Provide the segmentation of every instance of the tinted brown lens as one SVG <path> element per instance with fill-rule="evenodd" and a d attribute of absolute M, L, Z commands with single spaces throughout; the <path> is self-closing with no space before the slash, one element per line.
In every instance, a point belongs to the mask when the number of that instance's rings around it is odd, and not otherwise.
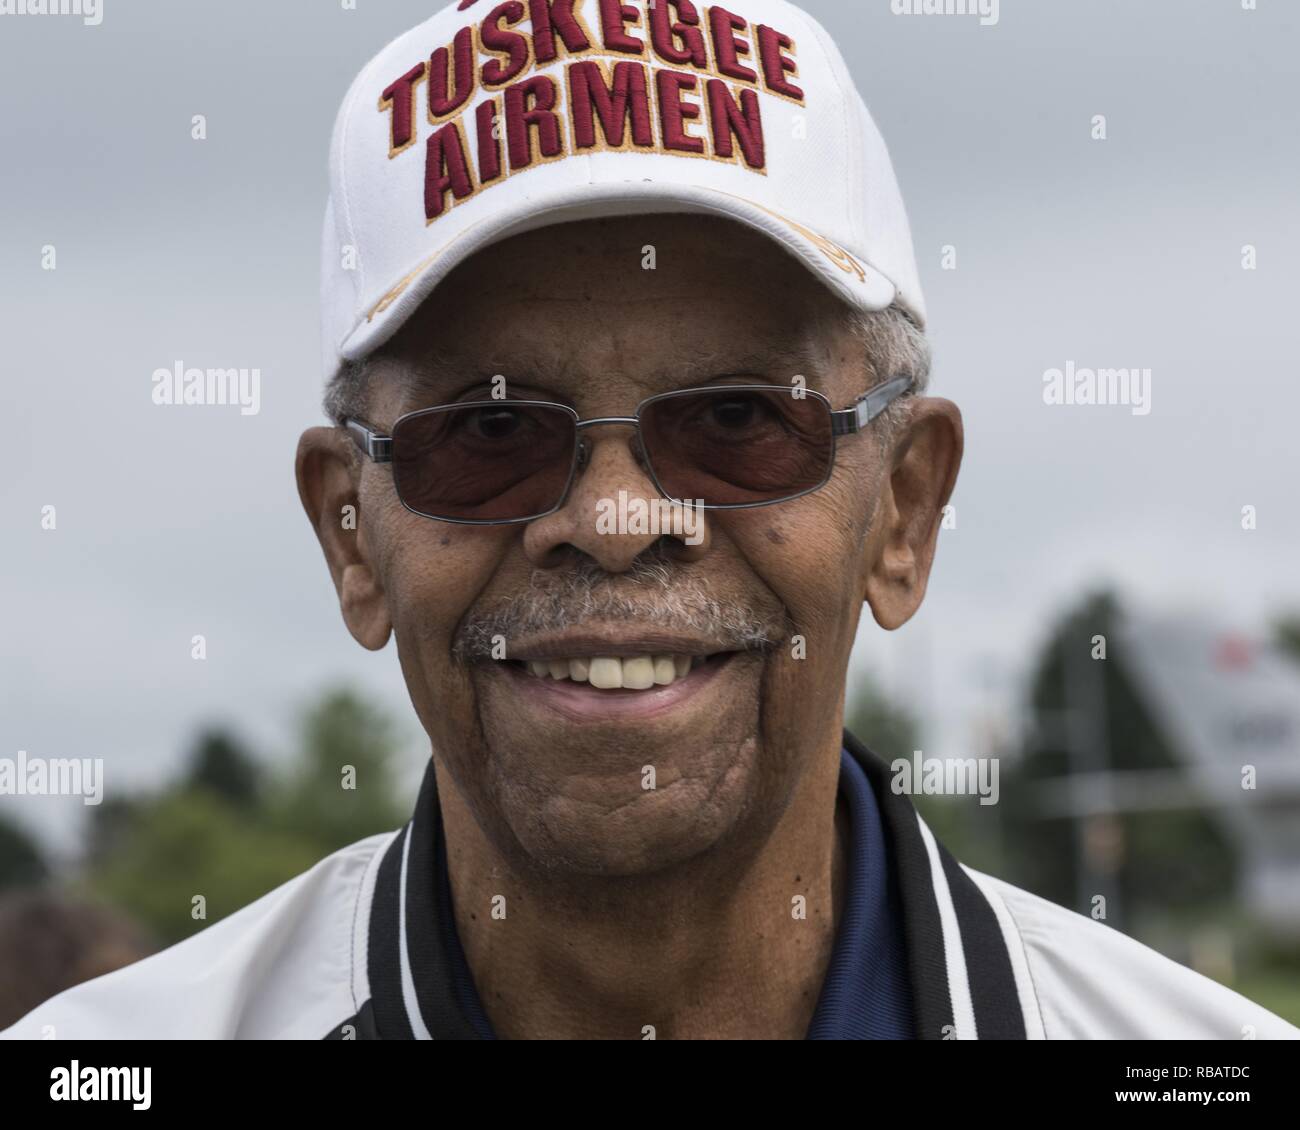
<path fill-rule="evenodd" d="M 502 521 L 532 517 L 553 509 L 560 501 L 572 470 L 576 437 L 573 417 L 560 409 L 505 401 L 468 404 L 416 415 L 400 420 L 393 430 L 393 476 L 398 495 L 410 509 L 429 516 L 474 521 Z"/>
<path fill-rule="evenodd" d="M 812 395 L 799 399 L 786 390 L 721 389 L 665 397 L 646 406 L 641 415 L 643 441 L 649 461 L 667 494 L 683 500 L 701 499 L 707 505 L 743 505 L 786 498 L 822 485 L 829 473 L 833 457 L 832 421 L 825 403 Z"/>

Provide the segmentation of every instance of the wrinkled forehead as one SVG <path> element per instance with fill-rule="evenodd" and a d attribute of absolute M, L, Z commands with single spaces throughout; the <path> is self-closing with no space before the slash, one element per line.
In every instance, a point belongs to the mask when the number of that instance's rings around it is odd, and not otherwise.
<path fill-rule="evenodd" d="M 479 252 L 457 267 L 375 361 L 425 397 L 459 396 L 469 385 L 496 376 L 569 394 L 572 399 L 608 386 L 651 394 L 735 374 L 785 384 L 800 376 L 817 388 L 844 308 L 838 298 L 778 246 L 741 225 L 719 218 L 679 214 L 594 220 L 552 226 L 519 235 Z"/>

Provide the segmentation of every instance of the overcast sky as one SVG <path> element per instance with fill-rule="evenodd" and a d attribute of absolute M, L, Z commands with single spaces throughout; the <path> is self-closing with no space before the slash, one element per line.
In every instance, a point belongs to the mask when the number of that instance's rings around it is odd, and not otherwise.
<path fill-rule="evenodd" d="M 1239 0 L 1003 0 L 995 26 L 965 16 L 894 16 L 888 0 L 807 0 L 841 47 L 890 148 L 911 218 L 936 355 L 935 390 L 960 402 L 967 425 L 967 456 L 923 612 L 902 631 L 885 637 L 867 617 L 854 662 L 927 715 L 929 753 L 968 753 L 973 717 L 1010 708 L 1052 617 L 1104 579 L 1145 610 L 1209 614 L 1253 632 L 1300 603 L 1295 262 L 1300 261 L 1300 12 L 1278 0 L 1244 11 Z M 0 323 L 4 328 L 4 443 L 0 453 L 3 756 L 104 757 L 111 790 L 157 784 L 175 772 L 199 723 L 225 720 L 269 752 L 284 747 L 296 709 L 329 681 L 356 681 L 410 717 L 393 647 L 376 657 L 351 644 L 292 482 L 297 433 L 319 419 L 318 250 L 330 125 L 351 76 L 389 39 L 438 7 L 406 0 L 223 0 L 108 0 L 98 28 L 69 17 L 0 16 Z M 152 372 L 175 364 L 261 368 L 261 411 L 164 409 L 150 402 Z M 1044 405 L 1043 372 L 1065 366 L 1150 368 L 1152 409 Z M 17 805 L 53 847 L 68 849 L 83 809 L 76 799 Z M 208 140 L 191 140 L 192 115 L 207 115 Z M 192 635 L 208 638 L 207 661 L 190 660 Z M 1258 270 L 1241 270 L 1242 245 L 1258 248 Z M 1257 507 L 1258 529 L 1241 530 L 1244 505 Z M 57 530 L 41 530 L 44 505 L 57 507 Z M 1090 137 L 1095 114 L 1107 116 L 1107 140 Z M 956 247 L 957 270 L 940 269 L 943 246 Z M 44 246 L 56 248 L 57 269 L 41 269 Z M 411 766 L 421 757 L 412 717 Z"/>

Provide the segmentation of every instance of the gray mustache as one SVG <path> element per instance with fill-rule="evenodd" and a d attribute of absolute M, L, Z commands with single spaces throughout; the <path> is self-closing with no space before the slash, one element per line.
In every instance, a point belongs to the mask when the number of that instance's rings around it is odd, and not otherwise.
<path fill-rule="evenodd" d="M 626 573 L 611 575 L 589 560 L 559 575 L 535 569 L 528 588 L 496 607 L 472 609 L 463 619 L 453 644 L 453 656 L 465 663 L 491 659 L 495 637 L 507 642 L 536 634 L 549 634 L 612 622 L 649 625 L 662 630 L 700 636 L 717 641 L 723 650 L 771 651 L 787 633 L 784 611 L 776 606 L 761 612 L 713 596 L 700 577 L 658 558 L 639 558 Z"/>

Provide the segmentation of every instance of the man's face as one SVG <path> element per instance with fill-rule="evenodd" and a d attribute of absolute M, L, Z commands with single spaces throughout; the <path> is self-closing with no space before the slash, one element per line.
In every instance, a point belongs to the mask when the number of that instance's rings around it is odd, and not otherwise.
<path fill-rule="evenodd" d="M 840 439 L 832 481 L 809 496 L 762 508 L 696 513 L 695 537 L 603 531 L 602 506 L 658 496 L 623 425 L 601 425 L 584 431 L 591 452 L 560 511 L 525 524 L 458 526 L 417 516 L 399 504 L 389 468 L 369 463 L 354 467 L 338 430 L 308 432 L 300 452 L 300 484 L 332 566 L 350 629 L 367 646 L 383 646 L 391 626 L 410 695 L 441 765 L 495 847 L 520 865 L 576 874 L 628 875 L 661 870 L 722 845 L 762 841 L 800 788 L 814 750 L 837 749 L 846 668 L 864 598 L 887 628 L 907 620 L 922 597 L 940 509 L 955 475 L 960 443 L 957 411 L 937 400 L 910 404 L 914 422 L 889 451 L 874 430 Z M 768 240 L 729 222 L 678 214 L 569 224 L 519 235 L 463 262 L 373 363 L 367 422 L 385 432 L 405 412 L 459 400 L 488 399 L 499 375 L 510 397 L 565 402 L 584 419 L 632 415 L 639 402 L 657 393 L 714 383 L 807 383 L 840 408 L 852 403 L 877 379 L 822 284 Z M 625 660 L 617 669 L 633 683 L 655 657 L 665 681 L 647 689 L 601 689 L 580 678 L 599 657 Z M 328 529 L 350 496 L 360 508 L 356 535 Z M 539 677 L 530 661 L 579 678 Z M 493 637 L 504 641 L 504 660 L 488 651 Z M 647 245 L 654 246 L 654 269 L 644 268 Z"/>

